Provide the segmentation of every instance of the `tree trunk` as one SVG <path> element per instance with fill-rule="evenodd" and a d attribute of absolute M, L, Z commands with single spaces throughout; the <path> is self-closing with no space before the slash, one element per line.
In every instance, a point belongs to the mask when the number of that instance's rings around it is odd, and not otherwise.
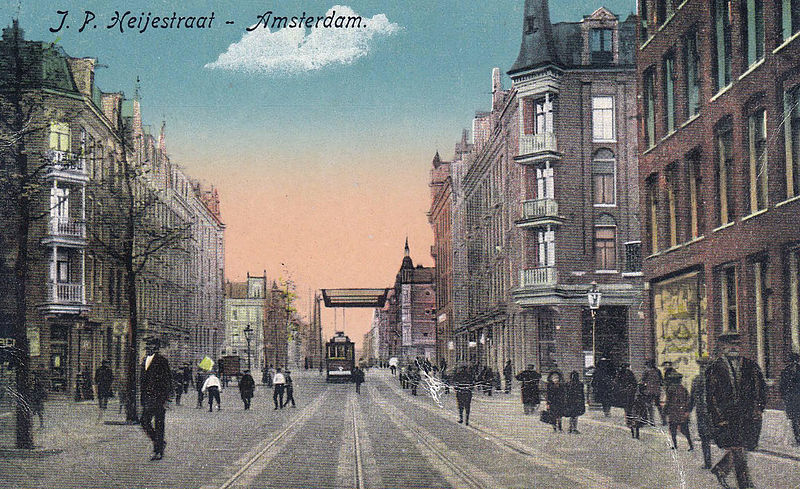
<path fill-rule="evenodd" d="M 138 422 L 137 401 L 136 395 L 137 391 L 138 349 L 138 309 L 136 289 L 136 274 L 134 273 L 132 264 L 130 261 L 126 266 L 126 291 L 128 303 L 129 317 L 129 338 L 126 357 L 127 373 L 126 390 L 127 388 L 126 405 L 126 421 L 133 423 Z"/>
<path fill-rule="evenodd" d="M 16 354 L 14 361 L 18 394 L 16 410 L 16 447 L 22 449 L 33 449 L 31 424 L 29 370 L 30 366 L 29 349 L 27 334 L 27 306 L 28 244 L 31 214 L 30 199 L 26 185 L 29 169 L 24 137 L 20 134 L 25 125 L 22 90 L 23 70 L 19 46 L 19 32 L 15 23 L 13 51 L 14 76 L 16 77 L 16 83 L 10 95 L 11 104 L 15 111 L 13 125 L 14 129 L 20 132 L 14 145 L 14 159 L 19 180 L 12 184 L 16 199 L 17 211 L 17 254 L 14 268 L 15 282 L 15 344 Z"/>
<path fill-rule="evenodd" d="M 29 348 L 27 334 L 27 307 L 28 245 L 30 222 L 30 202 L 23 189 L 18 189 L 18 212 L 17 235 L 17 255 L 14 268 L 15 278 L 15 344 L 16 354 L 14 359 L 18 397 L 16 409 L 16 447 L 22 449 L 33 449 L 33 442 L 31 428 L 30 394 L 29 373 Z M 27 157 L 24 152 L 23 145 L 20 141 L 17 145 L 16 159 L 18 168 L 24 168 L 27 172 Z"/>

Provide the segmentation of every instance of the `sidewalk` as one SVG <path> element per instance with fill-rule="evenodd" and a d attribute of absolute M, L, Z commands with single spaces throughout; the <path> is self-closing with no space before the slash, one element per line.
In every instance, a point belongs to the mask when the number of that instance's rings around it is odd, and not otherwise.
<path fill-rule="evenodd" d="M 783 411 L 768 409 L 763 414 L 762 430 L 760 435 L 758 451 L 794 459 L 800 462 L 800 447 L 795 446 L 791 426 Z M 522 411 L 521 394 L 518 388 L 512 387 L 511 394 L 506 394 L 501 391 L 494 391 L 492 396 L 486 396 L 482 393 L 475 392 L 475 397 L 482 403 L 490 403 L 504 406 L 503 411 L 507 410 L 509 406 L 514 406 L 520 415 L 524 416 Z M 607 417 L 603 415 L 602 410 L 587 408 L 586 414 L 580 417 L 581 422 L 586 421 L 613 426 L 628 432 L 624 417 L 624 411 L 620 408 L 612 408 L 611 415 Z M 693 412 L 689 427 L 694 439 L 699 440 L 696 429 L 696 420 Z M 539 408 L 545 408 L 544 400 Z M 656 413 L 656 418 L 660 423 L 660 419 Z M 652 428 L 648 432 L 653 432 Z M 649 430 L 645 429 L 643 433 Z"/>
<path fill-rule="evenodd" d="M 800 461 L 800 447 L 794 445 L 794 439 L 790 423 L 786 417 L 784 411 L 768 409 L 764 412 L 761 434 L 757 451 L 778 456 Z M 506 419 L 527 420 L 538 420 L 539 410 L 535 415 L 525 416 L 523 412 L 519 383 L 515 381 L 509 394 L 494 390 L 491 397 L 476 389 L 473 395 L 473 409 L 476 413 L 484 411 Z M 620 408 L 612 408 L 610 417 L 605 417 L 601 410 L 592 409 L 587 407 L 587 411 L 580 419 L 579 423 L 589 422 L 613 427 L 629 433 L 624 417 L 624 411 Z M 377 373 L 388 380 L 392 379 L 397 382 L 397 377 L 392 377 L 388 369 L 372 369 L 371 372 Z M 696 420 L 693 412 L 690 427 L 693 438 L 699 440 L 696 429 Z M 642 430 L 642 436 L 655 433 L 662 434 L 659 426 L 655 428 L 646 428 Z M 542 401 L 540 409 L 544 408 L 546 402 Z M 657 414 L 656 418 L 660 421 Z"/>

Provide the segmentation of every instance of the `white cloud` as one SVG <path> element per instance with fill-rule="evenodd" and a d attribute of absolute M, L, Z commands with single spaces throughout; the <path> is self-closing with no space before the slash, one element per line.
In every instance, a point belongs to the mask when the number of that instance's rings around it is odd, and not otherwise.
<path fill-rule="evenodd" d="M 319 22 L 319 27 L 306 28 L 288 27 L 272 31 L 262 23 L 255 30 L 245 33 L 240 41 L 230 45 L 226 52 L 220 54 L 216 61 L 206 64 L 205 68 L 272 74 L 294 74 L 317 70 L 332 64 L 350 64 L 369 53 L 372 41 L 377 37 L 391 35 L 401 29 L 398 24 L 389 22 L 385 14 L 377 14 L 370 18 L 361 18 L 361 27 L 323 27 L 323 22 Z M 349 17 L 360 17 L 350 7 L 337 5 L 330 8 L 325 16 L 344 19 L 340 22 L 346 22 Z M 272 18 L 269 18 L 269 27 L 273 27 Z M 291 24 L 292 18 L 291 14 L 288 20 Z"/>

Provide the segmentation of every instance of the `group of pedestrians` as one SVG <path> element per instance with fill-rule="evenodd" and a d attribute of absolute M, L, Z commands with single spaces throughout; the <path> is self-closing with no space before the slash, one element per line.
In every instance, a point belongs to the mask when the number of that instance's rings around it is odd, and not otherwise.
<path fill-rule="evenodd" d="M 164 423 L 167 404 L 182 389 L 187 390 L 189 382 L 184 382 L 183 370 L 181 374 L 181 382 L 177 383 L 175 374 L 170 370 L 168 360 L 160 354 L 158 342 L 154 341 L 147 344 L 147 354 L 142 364 L 140 385 L 142 412 L 140 421 L 143 429 L 154 445 L 151 460 L 159 460 L 163 458 L 166 445 L 164 438 Z M 193 380 L 197 390 L 197 407 L 201 408 L 204 398 L 208 399 L 209 411 L 213 413 L 213 407 L 216 402 L 217 412 L 221 410 L 221 391 L 224 385 L 214 370 L 206 372 L 199 370 Z M 278 368 L 270 379 L 273 390 L 273 399 L 276 410 L 291 404 L 293 408 L 297 406 L 294 397 L 293 381 L 289 370 L 283 372 Z M 249 370 L 245 370 L 239 380 L 239 392 L 246 411 L 250 409 L 255 390 L 255 382 Z"/>
<path fill-rule="evenodd" d="M 689 452 L 694 450 L 690 422 L 691 412 L 695 412 L 696 426 L 703 454 L 703 468 L 710 470 L 723 488 L 729 488 L 728 477 L 734 472 L 739 489 L 753 488 L 747 464 L 746 452 L 754 450 L 758 445 L 767 398 L 764 376 L 758 364 L 740 354 L 734 339 L 722 337 L 714 359 L 698 359 L 699 372 L 690 383 L 690 390 L 684 385 L 683 376 L 669 361 L 662 364 L 663 371 L 657 367 L 654 360 L 648 360 L 639 382 L 626 362 L 616 368 L 611 360 L 605 357 L 600 360 L 592 373 L 592 389 L 594 400 L 600 404 L 606 416 L 610 415 L 612 406 L 624 408 L 626 422 L 633 438 L 640 439 L 640 427 L 656 425 L 655 412 L 659 414 L 660 425 L 668 426 L 672 449 L 678 449 L 677 433 L 685 437 Z M 572 371 L 566 383 L 560 371 L 548 372 L 545 385 L 546 408 L 541 411 L 541 418 L 557 432 L 563 431 L 562 418 L 569 418 L 568 433 L 578 434 L 578 418 L 586 412 L 585 386 L 578 371 Z M 448 385 L 455 389 L 459 423 L 469 424 L 471 403 L 474 389 L 484 387 L 484 369 L 461 363 L 448 378 L 443 371 L 441 377 L 449 379 Z M 788 364 L 780 374 L 779 388 L 796 442 L 800 447 L 800 354 L 791 353 Z M 508 393 L 512 378 L 520 382 L 524 414 L 535 414 L 541 401 L 540 383 L 543 377 L 532 364 L 512 377 L 511 365 L 508 361 L 502 371 Z M 404 367 L 401 371 L 401 382 L 414 383 L 414 367 Z M 711 442 L 725 451 L 721 459 L 712 466 Z"/>

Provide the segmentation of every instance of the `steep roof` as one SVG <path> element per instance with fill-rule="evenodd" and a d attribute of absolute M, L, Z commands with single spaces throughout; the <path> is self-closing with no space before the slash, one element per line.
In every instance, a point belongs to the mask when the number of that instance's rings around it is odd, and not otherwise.
<path fill-rule="evenodd" d="M 550 21 L 548 0 L 526 0 L 524 10 L 523 35 L 519 54 L 516 61 L 509 71 L 509 74 L 549 64 L 560 64 L 553 39 L 552 26 Z"/>

